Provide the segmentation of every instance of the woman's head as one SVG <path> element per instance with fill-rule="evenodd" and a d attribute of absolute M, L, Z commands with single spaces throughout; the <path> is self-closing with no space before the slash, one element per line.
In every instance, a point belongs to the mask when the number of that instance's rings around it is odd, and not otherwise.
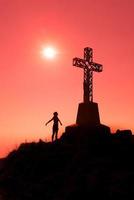
<path fill-rule="evenodd" d="M 53 113 L 54 116 L 58 116 L 58 113 L 56 112 Z"/>

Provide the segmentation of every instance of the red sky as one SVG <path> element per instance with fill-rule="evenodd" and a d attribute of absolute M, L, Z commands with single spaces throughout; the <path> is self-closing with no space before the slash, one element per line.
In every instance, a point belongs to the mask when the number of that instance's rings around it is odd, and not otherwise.
<path fill-rule="evenodd" d="M 43 123 L 50 119 L 54 111 L 58 111 L 63 125 L 60 130 L 61 134 L 64 130 L 65 126 L 75 123 L 78 103 L 82 102 L 83 98 L 82 84 L 83 82 L 83 70 L 72 66 L 72 58 L 76 56 L 83 57 L 83 48 L 88 46 L 94 48 L 94 61 L 103 64 L 103 73 L 94 73 L 94 101 L 99 103 L 101 123 L 108 125 L 114 132 L 117 128 L 124 129 L 131 129 L 134 133 L 134 105 L 134 92 L 133 88 L 134 82 L 134 19 L 133 15 L 134 9 L 134 0 L 50 0 L 0 0 L 0 97 L 0 157 L 4 156 L 10 151 L 18 146 L 21 142 L 30 141 L 36 141 L 40 138 L 47 141 L 51 136 L 51 124 L 46 127 Z M 59 53 L 56 59 L 52 60 L 43 59 L 40 54 L 42 46 L 51 45 L 58 49 Z"/>

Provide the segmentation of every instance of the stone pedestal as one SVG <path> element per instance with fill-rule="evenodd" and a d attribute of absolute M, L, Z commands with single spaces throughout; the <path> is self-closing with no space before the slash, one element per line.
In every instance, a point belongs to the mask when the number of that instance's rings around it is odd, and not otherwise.
<path fill-rule="evenodd" d="M 86 103 L 81 103 L 79 104 L 77 116 L 76 123 L 77 124 L 80 126 L 90 126 L 99 125 L 100 123 L 100 119 L 99 115 L 98 104 L 93 102 L 90 102 Z"/>

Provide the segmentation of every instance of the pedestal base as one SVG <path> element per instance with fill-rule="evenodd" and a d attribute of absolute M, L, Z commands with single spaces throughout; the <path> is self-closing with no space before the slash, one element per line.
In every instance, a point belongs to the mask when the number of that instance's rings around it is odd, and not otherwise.
<path fill-rule="evenodd" d="M 90 126 L 99 125 L 100 123 L 100 119 L 99 115 L 98 104 L 93 102 L 88 102 L 90 103 L 81 103 L 79 104 L 77 116 L 76 123 L 77 124 L 81 126 Z"/>

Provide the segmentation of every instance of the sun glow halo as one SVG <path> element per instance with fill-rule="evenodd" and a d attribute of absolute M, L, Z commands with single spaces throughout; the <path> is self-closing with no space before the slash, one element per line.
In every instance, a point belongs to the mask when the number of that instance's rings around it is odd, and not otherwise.
<path fill-rule="evenodd" d="M 43 47 L 42 53 L 43 57 L 45 57 L 49 59 L 53 59 L 56 55 L 57 54 L 56 50 L 52 47 L 45 47 L 44 49 Z"/>

